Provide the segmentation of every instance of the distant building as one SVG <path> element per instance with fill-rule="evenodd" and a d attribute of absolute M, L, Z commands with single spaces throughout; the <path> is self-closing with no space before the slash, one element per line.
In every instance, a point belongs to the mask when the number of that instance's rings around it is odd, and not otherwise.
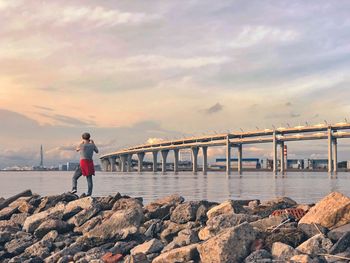
<path fill-rule="evenodd" d="M 307 159 L 306 168 L 311 170 L 315 170 L 326 169 L 328 168 L 328 159 Z"/>
<path fill-rule="evenodd" d="M 304 167 L 304 159 L 288 159 L 287 162 L 287 169 L 304 169 L 305 165 Z"/>
<path fill-rule="evenodd" d="M 58 166 L 59 171 L 67 171 L 67 165 L 65 164 L 59 164 L 59 168 Z"/>
<path fill-rule="evenodd" d="M 67 171 L 74 171 L 79 165 L 79 163 L 75 162 L 67 162 L 66 167 L 67 165 Z"/>
<path fill-rule="evenodd" d="M 181 162 L 185 162 L 190 161 L 192 164 L 192 154 L 191 150 L 185 149 L 181 149 L 179 152 L 179 161 Z"/>
<path fill-rule="evenodd" d="M 261 167 L 260 161 L 259 158 L 243 158 L 242 161 L 242 168 L 249 169 L 260 169 Z M 217 158 L 216 161 L 216 166 L 222 167 L 226 167 L 226 158 Z M 231 168 L 238 168 L 238 159 L 236 158 L 231 158 Z"/>

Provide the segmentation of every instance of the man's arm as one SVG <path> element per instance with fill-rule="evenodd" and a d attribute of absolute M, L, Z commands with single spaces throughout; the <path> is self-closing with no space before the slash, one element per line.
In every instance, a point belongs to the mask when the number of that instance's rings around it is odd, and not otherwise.
<path fill-rule="evenodd" d="M 99 151 L 95 144 L 94 145 L 94 149 L 95 153 L 98 153 Z"/>
<path fill-rule="evenodd" d="M 81 148 L 82 143 L 81 143 L 76 147 L 76 151 L 78 152 L 82 149 Z"/>

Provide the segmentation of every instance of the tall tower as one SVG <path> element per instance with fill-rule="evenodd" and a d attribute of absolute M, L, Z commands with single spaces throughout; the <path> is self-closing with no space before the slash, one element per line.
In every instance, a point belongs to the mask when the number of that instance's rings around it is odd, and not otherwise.
<path fill-rule="evenodd" d="M 40 167 L 43 168 L 43 148 L 41 144 L 40 151 Z"/>

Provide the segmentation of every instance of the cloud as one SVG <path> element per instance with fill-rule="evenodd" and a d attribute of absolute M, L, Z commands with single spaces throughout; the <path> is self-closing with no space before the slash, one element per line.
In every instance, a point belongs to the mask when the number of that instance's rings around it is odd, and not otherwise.
<path fill-rule="evenodd" d="M 72 117 L 64 115 L 58 114 L 53 114 L 39 113 L 40 115 L 48 118 L 58 122 L 60 124 L 79 127 L 84 126 L 93 126 L 94 124 L 95 123 L 91 121 L 87 121 Z"/>
<path fill-rule="evenodd" d="M 33 105 L 33 107 L 43 110 L 48 111 L 54 111 L 54 109 L 47 107 L 37 105 Z"/>
<path fill-rule="evenodd" d="M 210 107 L 204 110 L 204 111 L 206 114 L 210 114 L 217 113 L 223 110 L 223 105 L 218 102 L 217 103 Z"/>

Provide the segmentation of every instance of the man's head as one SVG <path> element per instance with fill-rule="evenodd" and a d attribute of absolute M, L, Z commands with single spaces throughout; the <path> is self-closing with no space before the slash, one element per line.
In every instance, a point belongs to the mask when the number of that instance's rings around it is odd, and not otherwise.
<path fill-rule="evenodd" d="M 91 139 L 90 138 L 90 134 L 86 132 L 82 134 L 82 139 L 87 140 Z"/>

